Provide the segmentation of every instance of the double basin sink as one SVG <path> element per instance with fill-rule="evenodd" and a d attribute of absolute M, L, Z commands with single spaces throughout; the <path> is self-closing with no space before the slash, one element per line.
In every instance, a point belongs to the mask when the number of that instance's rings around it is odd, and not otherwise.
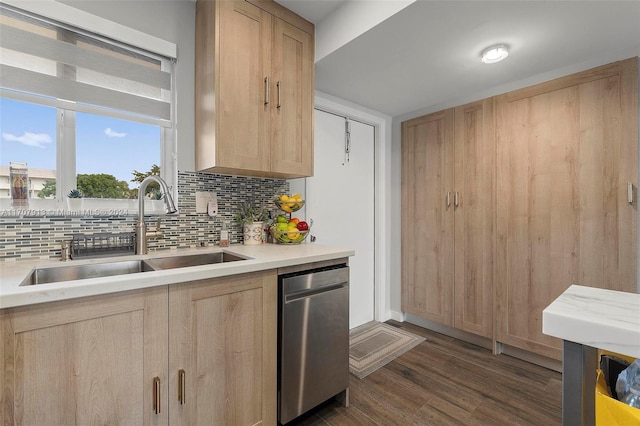
<path fill-rule="evenodd" d="M 76 265 L 68 265 L 56 267 L 35 268 L 20 285 L 34 285 L 76 280 L 131 274 L 194 266 L 224 263 L 245 260 L 245 258 L 226 252 L 208 253 L 170 256 L 138 260 L 128 260 L 99 263 Z"/>

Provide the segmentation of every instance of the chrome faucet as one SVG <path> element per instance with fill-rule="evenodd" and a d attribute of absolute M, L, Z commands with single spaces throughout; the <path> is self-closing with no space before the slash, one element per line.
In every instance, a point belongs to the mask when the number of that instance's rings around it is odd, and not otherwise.
<path fill-rule="evenodd" d="M 139 205 L 138 219 L 136 225 L 136 254 L 144 254 L 148 253 L 147 242 L 148 237 L 156 237 L 160 235 L 159 228 L 159 223 L 152 235 L 148 235 L 147 228 L 144 218 L 144 199 L 145 191 L 149 183 L 154 182 L 158 183 L 163 194 L 163 199 L 165 206 L 165 213 L 170 214 L 176 213 L 177 209 L 172 198 L 168 187 L 165 181 L 158 176 L 154 175 L 150 175 L 143 180 L 138 190 L 138 207 Z"/>

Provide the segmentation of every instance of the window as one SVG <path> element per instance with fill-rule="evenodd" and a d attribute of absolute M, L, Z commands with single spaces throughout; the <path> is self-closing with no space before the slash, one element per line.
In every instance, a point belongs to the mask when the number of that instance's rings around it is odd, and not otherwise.
<path fill-rule="evenodd" d="M 66 25 L 51 21 L 3 4 L 0 9 L 0 105 L 1 111 L 0 178 L 10 177 L 10 163 L 26 163 L 29 186 L 29 199 L 63 201 L 71 189 L 79 189 L 85 197 L 119 199 L 136 198 L 140 181 L 146 174 L 159 173 L 175 191 L 175 141 L 173 127 L 173 60 Z M 11 193 L 4 183 L 0 188 L 0 204 Z"/>
<path fill-rule="evenodd" d="M 154 166 L 160 166 L 161 138 L 160 127 L 151 125 L 85 113 L 76 113 L 76 138 L 77 186 L 86 197 L 103 198 L 137 198 L 137 192 L 132 186 L 135 173 L 144 173 L 151 172 Z M 96 163 L 95 158 L 101 160 Z M 96 190 L 101 192 L 89 192 Z"/>

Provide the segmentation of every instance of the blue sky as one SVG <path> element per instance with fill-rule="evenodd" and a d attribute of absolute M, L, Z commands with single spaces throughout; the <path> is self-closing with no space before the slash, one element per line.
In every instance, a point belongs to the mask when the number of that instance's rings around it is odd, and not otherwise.
<path fill-rule="evenodd" d="M 133 170 L 148 171 L 154 163 L 160 165 L 160 127 L 84 113 L 76 113 L 76 173 L 107 173 L 127 182 L 133 187 L 138 186 L 131 183 Z M 35 168 L 56 169 L 56 108 L 0 98 L 0 165 L 7 167 L 10 161 L 27 162 L 29 166 Z"/>

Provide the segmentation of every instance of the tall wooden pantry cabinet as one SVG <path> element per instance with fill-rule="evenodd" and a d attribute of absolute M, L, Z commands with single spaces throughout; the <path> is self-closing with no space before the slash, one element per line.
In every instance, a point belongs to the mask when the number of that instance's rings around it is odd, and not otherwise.
<path fill-rule="evenodd" d="M 499 342 L 557 359 L 561 357 L 561 341 L 542 334 L 542 310 L 572 284 L 636 292 L 638 200 L 629 203 L 627 195 L 628 184 L 638 185 L 638 58 L 633 58 L 505 94 L 497 97 L 497 240 L 496 251 L 497 337 Z"/>
<path fill-rule="evenodd" d="M 637 292 L 638 176 L 638 58 L 632 58 L 455 108 L 402 122 L 402 310 L 420 318 L 493 339 L 494 343 L 555 359 L 561 358 L 561 341 L 542 334 L 542 310 L 572 284 L 633 292 Z"/>
<path fill-rule="evenodd" d="M 495 157 L 493 99 L 488 99 L 403 122 L 402 131 L 402 299 L 403 311 L 431 321 L 490 338 L 493 332 L 493 305 L 494 177 L 493 173 Z"/>

